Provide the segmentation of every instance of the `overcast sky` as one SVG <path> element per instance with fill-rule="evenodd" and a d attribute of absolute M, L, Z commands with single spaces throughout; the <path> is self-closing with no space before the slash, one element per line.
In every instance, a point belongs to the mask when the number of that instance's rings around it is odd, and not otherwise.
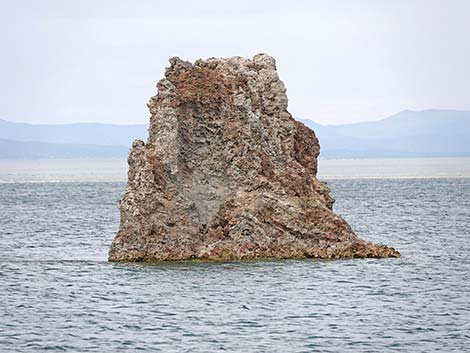
<path fill-rule="evenodd" d="M 155 91 L 155 83 L 161 78 L 170 57 L 177 56 L 192 61 L 200 57 L 252 56 L 262 51 L 276 57 L 279 75 L 288 88 L 289 109 L 292 114 L 326 124 L 335 124 L 379 119 L 405 109 L 444 108 L 470 110 L 470 0 L 390 0 L 266 1 L 244 0 L 225 1 L 215 0 L 179 1 L 121 1 L 117 0 L 85 1 L 42 0 L 38 1 L 0 0 L 0 118 L 15 121 L 45 123 L 89 121 L 121 123 L 140 123 L 148 121 L 147 100 Z"/>

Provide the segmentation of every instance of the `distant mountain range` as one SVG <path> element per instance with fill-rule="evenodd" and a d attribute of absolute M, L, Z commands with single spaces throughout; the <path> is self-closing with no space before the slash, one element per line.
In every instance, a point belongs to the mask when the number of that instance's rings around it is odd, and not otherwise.
<path fill-rule="evenodd" d="M 108 146 L 89 144 L 61 144 L 42 142 L 29 142 L 0 139 L 0 159 L 60 159 L 83 158 L 126 158 L 129 148 L 126 146 Z"/>
<path fill-rule="evenodd" d="M 434 110 L 414 111 L 406 110 L 385 119 L 376 121 L 341 125 L 321 125 L 307 119 L 297 119 L 314 130 L 320 142 L 322 158 L 369 158 L 392 157 L 443 157 L 470 156 L 470 111 L 440 110 Z"/>
<path fill-rule="evenodd" d="M 95 123 L 52 124 L 33 124 L 12 122 L 0 119 L 0 139 L 6 139 L 18 141 L 31 141 L 52 143 L 65 144 L 85 144 L 115 146 L 130 146 L 133 140 L 138 138 L 143 140 L 147 135 L 147 124 L 129 125 L 119 125 Z"/>
<path fill-rule="evenodd" d="M 0 119 L 0 159 L 32 159 L 87 158 L 126 158 L 130 146 L 134 139 L 146 139 L 147 133 L 147 124 L 127 125 L 119 125 L 95 123 L 51 124 L 33 124 L 12 122 Z"/>
<path fill-rule="evenodd" d="M 470 156 L 470 111 L 440 110 L 426 110 L 424 111 L 404 111 L 383 120 L 361 123 L 338 125 L 322 125 L 308 119 L 296 118 L 315 131 L 321 146 L 321 158 L 368 158 L 391 157 L 437 157 Z M 147 124 L 129 125 L 118 125 L 94 123 L 59 124 L 36 124 L 18 123 L 0 120 L 0 159 L 36 159 L 59 158 L 126 158 L 129 147 L 134 139 L 147 139 Z"/>

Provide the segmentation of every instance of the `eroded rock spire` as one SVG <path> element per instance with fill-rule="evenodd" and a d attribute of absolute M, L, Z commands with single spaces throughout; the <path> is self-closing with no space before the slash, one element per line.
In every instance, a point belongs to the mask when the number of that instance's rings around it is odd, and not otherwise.
<path fill-rule="evenodd" d="M 217 260 L 267 258 L 335 258 L 400 256 L 395 249 L 360 240 L 346 222 L 332 211 L 333 200 L 326 184 L 317 180 L 317 158 L 320 147 L 314 132 L 301 123 L 294 120 L 287 110 L 286 90 L 276 71 L 275 59 L 265 54 L 259 54 L 250 59 L 238 58 L 197 60 L 194 64 L 175 58 L 170 59 L 171 66 L 165 70 L 165 78 L 158 82 L 158 94 L 150 99 L 148 106 L 151 114 L 148 141 L 134 141 L 128 159 L 129 169 L 127 186 L 121 204 L 121 220 L 119 230 L 110 248 L 109 261 L 145 261 L 199 259 Z"/>

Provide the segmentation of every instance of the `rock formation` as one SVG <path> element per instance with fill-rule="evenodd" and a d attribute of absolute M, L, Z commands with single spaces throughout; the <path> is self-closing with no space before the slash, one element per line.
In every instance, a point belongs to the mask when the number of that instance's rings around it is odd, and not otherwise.
<path fill-rule="evenodd" d="M 163 79 L 158 82 L 158 94 L 150 99 L 148 106 L 151 114 L 148 141 L 134 141 L 129 154 L 128 183 L 120 205 L 121 219 L 119 230 L 110 248 L 109 261 L 148 261 L 193 259 L 224 260 L 263 258 L 305 258 L 398 257 L 399 253 L 394 249 L 359 239 L 346 222 L 332 211 L 333 200 L 326 184 L 316 179 L 319 144 L 314 132 L 301 123 L 294 120 L 287 110 L 286 90 L 276 71 L 275 60 L 268 55 L 260 54 L 250 59 L 240 58 L 198 60 L 193 64 L 173 57 Z"/>

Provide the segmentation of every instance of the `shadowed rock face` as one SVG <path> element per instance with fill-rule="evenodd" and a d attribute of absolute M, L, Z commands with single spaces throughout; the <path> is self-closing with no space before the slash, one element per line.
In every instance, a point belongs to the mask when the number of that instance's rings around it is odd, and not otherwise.
<path fill-rule="evenodd" d="M 367 242 L 358 238 L 347 223 L 332 211 L 333 200 L 326 184 L 316 179 L 319 144 L 312 130 L 294 120 L 288 112 L 286 91 L 277 74 L 274 58 L 260 53 L 251 59 L 240 58 L 198 60 L 194 64 L 175 58 L 170 59 L 171 65 L 158 85 L 158 94 L 150 99 L 149 106 L 151 117 L 147 144 L 138 140 L 133 143 L 128 160 L 129 167 L 127 187 L 120 205 L 121 219 L 119 230 L 110 248 L 109 261 L 149 261 L 195 259 L 220 260 L 266 258 L 304 258 L 396 257 L 400 254 L 392 248 Z"/>

